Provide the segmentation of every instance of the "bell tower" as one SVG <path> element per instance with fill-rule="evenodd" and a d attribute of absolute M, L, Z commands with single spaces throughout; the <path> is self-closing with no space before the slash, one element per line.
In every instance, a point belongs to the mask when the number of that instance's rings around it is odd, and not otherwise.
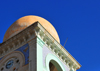
<path fill-rule="evenodd" d="M 0 45 L 0 71 L 75 71 L 81 67 L 81 66 L 72 56 L 60 43 L 60 40 L 56 30 L 55 29 L 50 22 L 49 22 L 43 18 L 36 16 L 30 15 L 21 18 L 14 22 L 8 29 L 5 34 L 3 41 Z"/>

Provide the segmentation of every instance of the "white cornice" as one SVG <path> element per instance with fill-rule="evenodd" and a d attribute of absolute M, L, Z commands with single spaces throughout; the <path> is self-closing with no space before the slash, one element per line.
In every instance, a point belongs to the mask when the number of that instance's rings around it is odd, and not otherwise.
<path fill-rule="evenodd" d="M 40 38 L 41 38 L 42 41 L 45 42 L 45 43 L 57 56 L 67 65 L 71 68 L 73 68 L 75 70 L 79 69 L 81 66 L 69 52 L 58 42 L 54 39 L 50 33 L 38 22 L 38 24 L 36 28 L 35 27 L 36 35 Z"/>
<path fill-rule="evenodd" d="M 72 69 L 73 68 L 75 70 L 79 69 L 81 66 L 72 56 L 64 47 L 53 38 L 53 36 L 51 36 L 51 35 L 39 22 L 35 22 L 35 23 L 31 25 L 22 31 L 20 32 L 16 35 L 10 38 L 1 44 L 0 45 L 0 57 L 1 57 L 14 50 L 26 43 L 30 41 L 31 40 L 33 39 L 31 38 L 36 38 L 38 36 L 44 43 L 45 41 L 45 45 L 47 45 L 49 49 L 51 49 L 59 58 L 60 59 L 67 65 Z"/>

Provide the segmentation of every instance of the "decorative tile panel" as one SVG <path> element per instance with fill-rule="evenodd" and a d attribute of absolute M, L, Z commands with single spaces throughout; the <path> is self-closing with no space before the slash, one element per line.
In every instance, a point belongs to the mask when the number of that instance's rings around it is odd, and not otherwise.
<path fill-rule="evenodd" d="M 20 51 L 24 54 L 25 58 L 25 65 L 29 63 L 29 46 L 30 45 L 26 44 L 16 50 L 14 51 Z"/>
<path fill-rule="evenodd" d="M 26 44 L 21 47 L 15 50 L 15 51 L 19 51 L 23 53 L 25 57 L 25 65 L 29 63 L 29 46 L 30 45 Z M 0 59 L 1 60 L 3 57 L 0 58 Z"/>

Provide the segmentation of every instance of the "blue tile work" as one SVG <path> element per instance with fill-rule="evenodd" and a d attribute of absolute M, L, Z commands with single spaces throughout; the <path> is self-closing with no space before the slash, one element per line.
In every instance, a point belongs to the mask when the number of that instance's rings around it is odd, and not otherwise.
<path fill-rule="evenodd" d="M 0 58 L 1 61 L 2 58 L 4 57 Z"/>
<path fill-rule="evenodd" d="M 23 53 L 25 57 L 25 65 L 29 63 L 29 46 L 30 45 L 26 44 L 21 47 L 15 50 L 15 51 L 19 51 Z M 0 58 L 1 61 L 2 58 L 4 57 Z"/>
<path fill-rule="evenodd" d="M 26 44 L 16 50 L 14 51 L 20 51 L 24 54 L 25 58 L 25 65 L 29 63 L 29 46 L 30 45 Z"/>

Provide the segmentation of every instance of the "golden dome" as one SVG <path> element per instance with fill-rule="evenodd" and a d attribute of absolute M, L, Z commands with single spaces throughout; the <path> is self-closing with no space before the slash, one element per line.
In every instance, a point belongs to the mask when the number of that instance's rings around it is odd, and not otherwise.
<path fill-rule="evenodd" d="M 25 16 L 19 19 L 12 24 L 8 29 L 5 34 L 3 41 L 5 41 L 18 33 L 29 26 L 37 21 L 51 34 L 56 40 L 60 43 L 59 37 L 55 29 L 50 22 L 49 22 L 43 18 L 37 16 L 29 15 L 30 16 Z"/>

